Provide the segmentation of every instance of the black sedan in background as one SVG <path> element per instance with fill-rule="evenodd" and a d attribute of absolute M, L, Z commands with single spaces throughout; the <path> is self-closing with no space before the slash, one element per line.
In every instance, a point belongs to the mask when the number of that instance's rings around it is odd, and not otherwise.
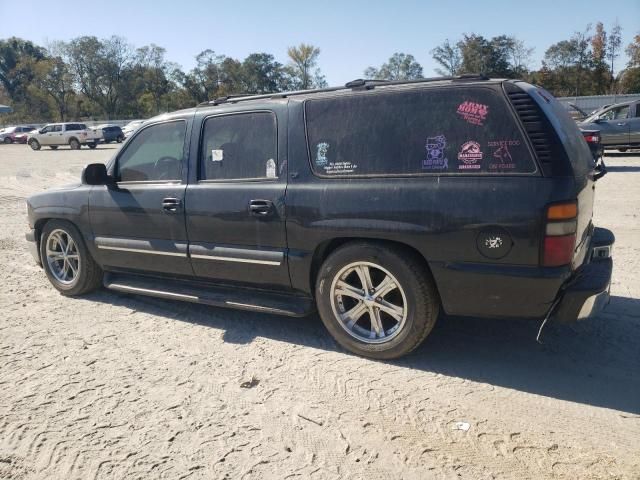
<path fill-rule="evenodd" d="M 124 139 L 124 134 L 119 126 L 110 124 L 106 124 L 96 127 L 102 130 L 103 138 L 103 142 L 106 143 L 114 142 L 121 143 Z"/>

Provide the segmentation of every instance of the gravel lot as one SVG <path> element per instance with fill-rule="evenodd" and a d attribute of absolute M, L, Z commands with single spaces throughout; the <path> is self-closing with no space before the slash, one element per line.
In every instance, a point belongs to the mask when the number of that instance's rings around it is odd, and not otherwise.
<path fill-rule="evenodd" d="M 26 251 L 24 198 L 35 191 L 76 180 L 84 163 L 109 159 L 117 147 L 33 152 L 24 145 L 0 146 L 0 430 L 0 479 L 206 478 L 369 478 L 443 479 L 640 478 L 640 155 L 607 156 L 610 173 L 597 185 L 596 224 L 613 229 L 617 236 L 611 303 L 598 318 L 574 325 L 550 325 L 544 330 L 542 346 L 534 341 L 539 324 L 517 320 L 444 319 L 418 351 L 403 360 L 388 363 L 369 361 L 339 351 L 316 316 L 297 320 L 100 291 L 85 298 L 64 298 L 54 290 Z M 456 429 L 457 422 L 469 423 L 469 430 Z"/>

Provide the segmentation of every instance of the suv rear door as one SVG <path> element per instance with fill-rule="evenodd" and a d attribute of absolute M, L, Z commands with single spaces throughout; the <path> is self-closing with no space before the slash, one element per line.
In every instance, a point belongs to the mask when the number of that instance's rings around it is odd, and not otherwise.
<path fill-rule="evenodd" d="M 188 118 L 175 118 L 148 125 L 137 133 L 118 155 L 109 172 L 117 180 L 117 186 L 94 186 L 90 195 L 89 212 L 98 262 L 112 268 L 139 271 L 157 272 L 167 274 L 192 275 L 192 270 L 187 254 L 187 240 L 184 219 L 184 195 L 186 183 L 185 159 L 187 154 Z"/>
<path fill-rule="evenodd" d="M 187 215 L 186 219 L 190 255 L 194 272 L 197 276 L 226 283 L 231 282 L 286 288 L 290 287 L 286 254 L 287 248 L 284 218 L 285 211 L 284 200 L 286 188 L 286 101 L 281 104 L 269 104 L 269 108 L 225 113 L 201 112 L 196 115 L 192 145 L 190 179 L 186 194 Z"/>

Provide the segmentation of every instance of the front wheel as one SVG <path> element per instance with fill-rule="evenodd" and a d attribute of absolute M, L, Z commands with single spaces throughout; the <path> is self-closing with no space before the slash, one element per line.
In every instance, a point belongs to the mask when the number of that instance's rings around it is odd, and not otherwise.
<path fill-rule="evenodd" d="M 12 142 L 12 141 L 11 137 L 5 137 L 4 139 L 4 143 L 7 144 L 11 144 Z"/>
<path fill-rule="evenodd" d="M 357 242 L 349 244 L 332 253 L 322 265 L 316 284 L 316 302 L 323 323 L 338 343 L 352 353 L 376 359 L 392 359 L 407 354 L 419 346 L 434 327 L 439 311 L 439 299 L 435 285 L 422 259 L 395 247 L 382 244 Z"/>
<path fill-rule="evenodd" d="M 45 272 L 52 285 L 64 295 L 70 296 L 79 295 L 95 290 L 101 285 L 103 274 L 102 270 L 91 256 L 80 233 L 74 225 L 66 221 L 52 220 L 45 225 L 40 240 L 40 255 Z"/>
<path fill-rule="evenodd" d="M 69 145 L 72 150 L 77 150 L 81 148 L 81 145 L 77 139 L 73 138 L 74 139 L 69 140 Z"/>
<path fill-rule="evenodd" d="M 37 140 L 33 139 L 29 141 L 29 145 L 32 149 L 32 150 L 36 151 L 41 149 L 41 145 L 40 144 Z"/>

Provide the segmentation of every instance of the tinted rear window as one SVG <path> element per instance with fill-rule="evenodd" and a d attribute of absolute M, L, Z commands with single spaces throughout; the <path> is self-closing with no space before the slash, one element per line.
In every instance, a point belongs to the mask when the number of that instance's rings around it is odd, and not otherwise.
<path fill-rule="evenodd" d="M 490 89 L 481 87 L 467 88 L 434 88 L 400 92 L 369 92 L 347 96 L 308 100 L 305 105 L 307 131 L 312 168 L 316 174 L 324 176 L 350 176 L 371 175 L 533 173 L 536 168 L 526 143 L 503 97 Z"/>

